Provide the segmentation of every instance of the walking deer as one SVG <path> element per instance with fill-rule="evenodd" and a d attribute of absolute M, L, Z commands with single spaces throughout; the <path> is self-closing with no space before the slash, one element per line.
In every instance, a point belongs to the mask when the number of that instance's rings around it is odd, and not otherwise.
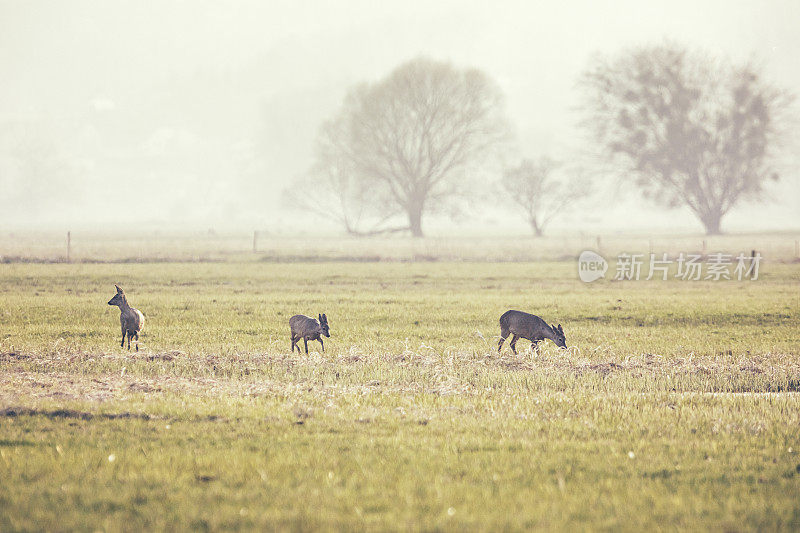
<path fill-rule="evenodd" d="M 518 338 L 524 338 L 530 340 L 534 349 L 538 349 L 538 343 L 546 339 L 551 339 L 558 347 L 567 348 L 565 336 L 561 325 L 549 325 L 542 319 L 536 315 L 514 310 L 509 310 L 500 317 L 501 334 L 497 349 L 499 353 L 505 340 L 509 334 L 513 334 L 510 344 L 513 353 L 517 354 L 515 347 Z"/>
<path fill-rule="evenodd" d="M 299 353 L 300 349 L 296 343 L 302 338 L 304 342 L 305 352 L 308 355 L 308 340 L 318 340 L 322 347 L 324 353 L 324 344 L 321 336 L 330 337 L 328 322 L 326 314 L 320 314 L 317 320 L 304 315 L 295 315 L 290 318 L 289 322 L 291 333 L 291 348 L 293 352 L 296 345 Z"/>
<path fill-rule="evenodd" d="M 121 312 L 120 319 L 122 334 L 121 348 L 125 345 L 126 335 L 128 340 L 128 350 L 130 350 L 131 338 L 135 337 L 136 351 L 139 351 L 139 333 L 141 332 L 144 322 L 144 318 L 141 312 L 129 305 L 123 290 L 119 286 L 115 285 L 117 292 L 115 296 L 107 303 L 112 306 L 118 306 Z"/>

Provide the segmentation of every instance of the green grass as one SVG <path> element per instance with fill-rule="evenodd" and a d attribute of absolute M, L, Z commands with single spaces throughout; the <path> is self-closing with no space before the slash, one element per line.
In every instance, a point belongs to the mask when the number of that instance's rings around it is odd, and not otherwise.
<path fill-rule="evenodd" d="M 0 265 L 0 507 L 0 530 L 281 529 L 659 529 L 797 530 L 800 526 L 800 361 L 800 265 L 767 263 L 758 282 L 579 282 L 573 263 L 248 263 Z M 548 342 L 539 353 L 495 351 L 499 315 L 508 308 L 526 309 L 564 326 L 570 350 L 561 351 Z M 289 354 L 288 317 L 297 313 L 328 313 L 332 336 L 323 355 L 314 341 L 309 355 Z M 125 288 L 131 303 L 146 314 L 140 353 L 119 349 L 118 311 L 106 305 L 116 281 Z"/>

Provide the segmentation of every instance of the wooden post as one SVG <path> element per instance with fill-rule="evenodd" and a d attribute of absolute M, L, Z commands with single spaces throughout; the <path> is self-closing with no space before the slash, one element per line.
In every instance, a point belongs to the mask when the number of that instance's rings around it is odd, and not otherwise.
<path fill-rule="evenodd" d="M 702 254 L 705 255 L 707 251 L 707 242 L 708 241 L 704 240 L 702 242 Z"/>
<path fill-rule="evenodd" d="M 253 253 L 257 253 L 257 232 L 258 231 L 254 230 L 253 235 Z"/>
<path fill-rule="evenodd" d="M 71 262 L 71 233 L 69 230 L 67 233 L 67 243 L 66 256 L 66 260 L 68 263 Z"/>

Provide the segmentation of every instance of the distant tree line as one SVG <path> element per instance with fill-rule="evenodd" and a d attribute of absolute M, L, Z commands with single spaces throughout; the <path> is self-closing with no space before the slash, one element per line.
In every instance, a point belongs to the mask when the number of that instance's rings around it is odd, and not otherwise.
<path fill-rule="evenodd" d="M 647 198 L 666 207 L 686 206 L 697 216 L 709 234 L 720 233 L 722 217 L 741 201 L 760 198 L 766 181 L 778 178 L 774 159 L 792 97 L 766 82 L 752 64 L 736 65 L 669 43 L 657 46 L 637 48 L 611 58 L 597 58 L 579 79 L 583 94 L 581 127 L 590 135 L 604 164 L 619 180 L 639 190 Z M 474 69 L 459 69 L 448 63 L 419 58 L 401 65 L 379 82 L 356 86 L 348 93 L 337 115 L 320 127 L 313 168 L 287 188 L 286 195 L 293 204 L 333 220 L 354 236 L 405 231 L 416 237 L 422 236 L 425 215 L 456 209 L 476 194 L 476 181 L 490 173 L 512 137 L 500 90 L 486 74 Z M 499 171 L 496 200 L 518 207 L 536 236 L 541 235 L 549 222 L 591 193 L 590 185 L 601 177 L 593 168 L 568 167 L 544 155 L 537 159 L 526 158 Z"/>

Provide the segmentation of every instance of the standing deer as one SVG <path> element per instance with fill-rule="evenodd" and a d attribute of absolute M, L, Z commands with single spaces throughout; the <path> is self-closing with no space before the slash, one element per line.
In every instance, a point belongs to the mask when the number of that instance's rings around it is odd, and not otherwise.
<path fill-rule="evenodd" d="M 549 325 L 542 319 L 536 315 L 514 310 L 509 310 L 500 317 L 501 332 L 498 347 L 498 354 L 509 333 L 513 334 L 510 346 L 514 354 L 517 354 L 515 347 L 518 338 L 524 338 L 530 340 L 534 349 L 538 349 L 538 343 L 545 339 L 551 339 L 558 347 L 567 348 L 565 336 L 561 325 Z"/>
<path fill-rule="evenodd" d="M 308 355 L 308 340 L 318 340 L 322 346 L 322 350 L 324 353 L 324 344 L 321 336 L 330 337 L 328 322 L 326 314 L 320 314 L 317 320 L 304 315 L 295 315 L 290 318 L 289 322 L 291 333 L 291 348 L 293 353 L 295 345 L 300 353 L 300 349 L 296 343 L 302 338 L 304 342 L 305 352 Z"/>
<path fill-rule="evenodd" d="M 144 322 L 144 318 L 141 312 L 129 305 L 123 290 L 119 286 L 115 285 L 117 292 L 115 296 L 108 302 L 108 305 L 118 306 L 121 312 L 120 319 L 122 335 L 121 347 L 124 347 L 126 336 L 128 340 L 128 350 L 130 350 L 131 337 L 135 337 L 136 351 L 139 351 L 139 334 L 142 329 Z"/>

